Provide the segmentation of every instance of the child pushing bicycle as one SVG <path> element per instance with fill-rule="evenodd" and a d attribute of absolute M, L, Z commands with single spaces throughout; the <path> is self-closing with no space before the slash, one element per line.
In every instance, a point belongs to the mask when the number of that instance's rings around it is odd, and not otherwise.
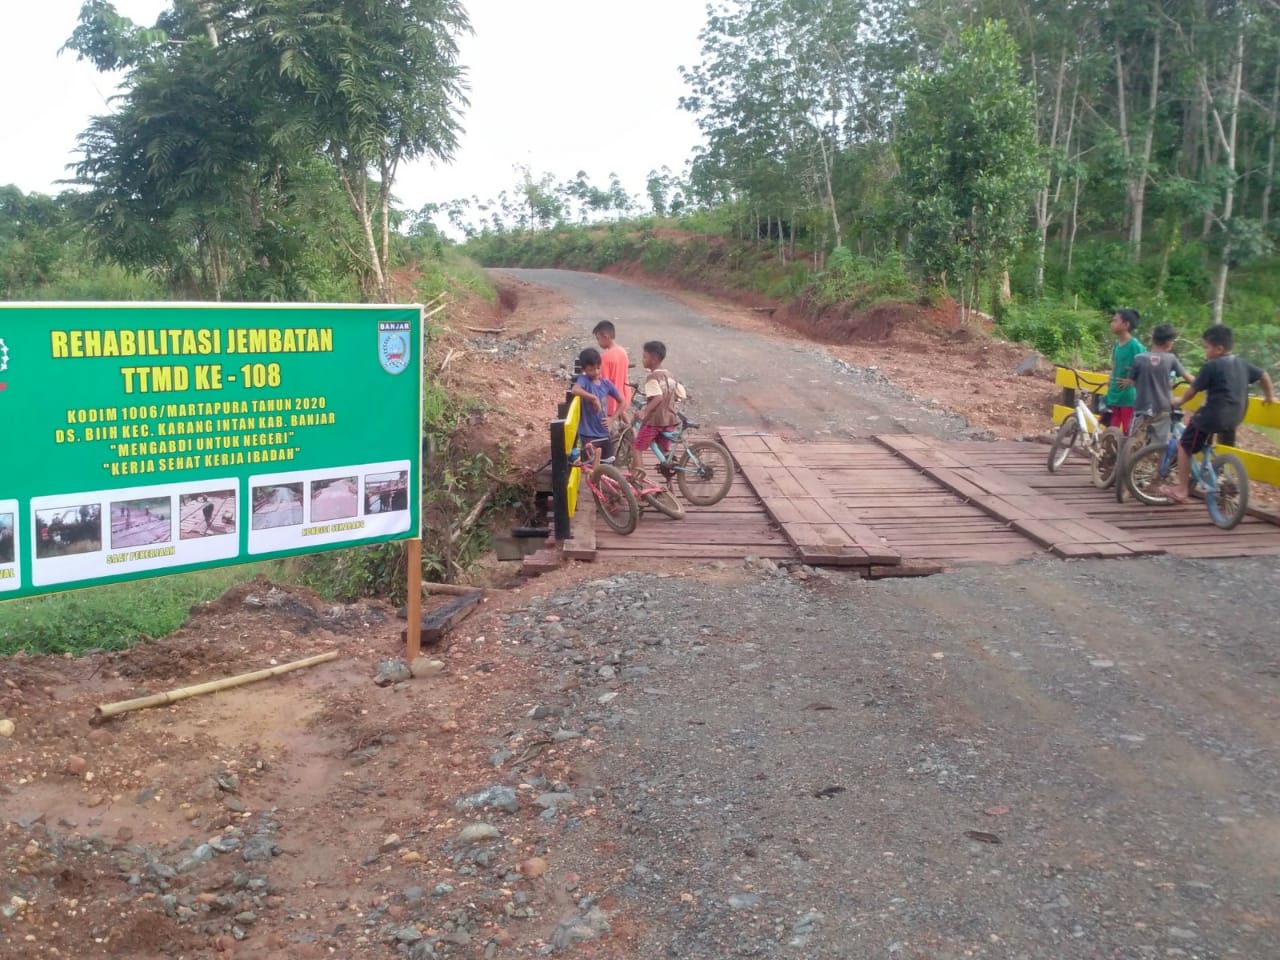
<path fill-rule="evenodd" d="M 679 425 L 676 403 L 687 398 L 685 389 L 662 365 L 666 357 L 666 348 L 663 342 L 654 340 L 644 343 L 642 350 L 643 365 L 648 372 L 641 389 L 644 404 L 637 416 L 640 425 L 633 446 L 636 453 L 636 468 L 642 468 L 642 452 L 655 442 L 664 453 L 669 452 L 672 441 L 663 434 L 676 430 Z"/>
<path fill-rule="evenodd" d="M 1171 403 L 1177 410 L 1203 391 L 1206 395 L 1204 403 L 1192 416 L 1179 442 L 1176 484 L 1162 487 L 1160 493 L 1174 503 L 1184 504 L 1189 500 L 1191 475 L 1190 458 L 1205 448 L 1215 433 L 1226 446 L 1234 445 L 1234 433 L 1246 414 L 1250 384 L 1261 383 L 1263 402 L 1269 404 L 1275 401 L 1273 383 L 1268 373 L 1246 360 L 1233 354 L 1233 331 L 1220 323 L 1204 331 L 1203 342 L 1206 362 L 1196 376 L 1188 392 Z"/>
<path fill-rule="evenodd" d="M 582 372 L 575 382 L 570 392 L 581 399 L 581 415 L 578 434 L 583 443 L 589 442 L 600 450 L 602 462 L 611 463 L 614 457 L 613 442 L 609 437 L 607 403 L 611 398 L 619 404 L 620 415 L 625 417 L 626 413 L 623 403 L 623 395 L 615 384 L 601 375 L 602 358 L 600 352 L 592 347 L 580 352 L 578 363 Z"/>
<path fill-rule="evenodd" d="M 1172 385 L 1175 377 L 1188 382 L 1192 379 L 1171 349 L 1177 337 L 1175 329 L 1167 324 L 1160 324 L 1152 332 L 1152 343 L 1150 351 L 1138 355 L 1133 363 L 1126 382 L 1133 385 L 1136 391 L 1135 414 L 1146 425 L 1144 430 L 1133 429 L 1133 433 L 1138 435 L 1137 442 L 1168 442 L 1170 430 L 1170 415 L 1173 408 Z M 1148 439 L 1142 439 L 1141 434 L 1149 431 L 1153 435 Z"/>

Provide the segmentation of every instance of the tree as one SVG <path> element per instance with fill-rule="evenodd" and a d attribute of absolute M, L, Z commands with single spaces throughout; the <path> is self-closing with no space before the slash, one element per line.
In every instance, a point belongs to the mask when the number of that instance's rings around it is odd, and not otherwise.
<path fill-rule="evenodd" d="M 938 277 L 954 277 L 958 282 L 962 316 L 975 301 L 980 280 L 1005 270 L 1025 231 L 1030 200 L 1041 178 L 1033 90 L 1020 79 L 1017 49 L 1003 23 L 990 21 L 978 28 L 963 30 L 959 43 L 945 49 L 937 72 L 917 71 L 907 79 L 905 105 L 896 143 L 912 253 Z"/>
<path fill-rule="evenodd" d="M 708 146 L 695 161 L 691 182 L 720 184 L 753 211 L 754 233 L 769 235 L 784 221 L 793 225 L 810 210 L 820 211 L 830 227 L 835 246 L 844 242 L 844 230 L 837 179 L 842 153 L 857 129 L 862 92 L 858 71 L 863 60 L 858 28 L 865 8 L 861 0 L 739 0 L 711 13 L 701 34 L 703 62 L 681 71 L 691 92 L 681 99 L 681 107 L 695 114 Z"/>
<path fill-rule="evenodd" d="M 393 187 L 401 163 L 418 158 L 448 159 L 456 148 L 466 75 L 457 61 L 456 35 L 471 29 L 458 0 L 203 0 L 175 3 L 150 31 L 136 27 L 104 0 L 88 0 L 68 47 L 103 69 L 127 68 L 126 90 L 117 113 L 95 119 L 80 139 L 84 155 L 76 174 L 98 197 L 97 233 L 102 251 L 133 266 L 161 266 L 178 288 L 204 287 L 220 297 L 238 271 L 266 272 L 280 280 L 297 272 L 271 259 L 305 247 L 279 241 L 297 234 L 296 224 L 282 229 L 298 190 L 326 195 L 312 177 L 314 159 L 326 161 L 356 224 L 358 244 L 347 244 L 346 229 L 318 242 L 336 244 L 335 256 L 360 272 L 367 297 L 389 300 Z"/>
<path fill-rule="evenodd" d="M 460 108 L 467 106 L 464 68 L 458 64 L 457 36 L 471 30 L 468 18 L 459 0 L 345 0 L 341 5 L 323 0 L 265 0 L 241 4 L 260 81 L 280 90 L 278 139 L 310 146 L 330 159 L 363 231 L 368 268 L 378 296 L 387 302 L 391 295 L 387 274 L 390 246 L 392 189 L 401 163 L 426 157 L 441 161 L 450 159 L 458 144 Z"/>

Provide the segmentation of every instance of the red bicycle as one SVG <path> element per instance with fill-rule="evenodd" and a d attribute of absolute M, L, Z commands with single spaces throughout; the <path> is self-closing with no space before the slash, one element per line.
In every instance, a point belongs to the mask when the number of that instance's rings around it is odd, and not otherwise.
<path fill-rule="evenodd" d="M 616 532 L 623 535 L 631 534 L 638 524 L 640 508 L 630 480 L 617 467 L 600 462 L 600 449 L 588 441 L 570 453 L 570 465 L 580 470 L 582 479 L 595 500 L 607 524 Z"/>

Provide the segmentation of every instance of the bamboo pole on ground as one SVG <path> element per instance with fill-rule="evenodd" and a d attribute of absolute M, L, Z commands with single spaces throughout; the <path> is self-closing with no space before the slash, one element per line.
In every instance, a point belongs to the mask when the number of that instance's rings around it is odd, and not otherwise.
<path fill-rule="evenodd" d="M 94 718 L 96 722 L 124 713 L 172 703 L 189 698 L 236 687 L 333 660 L 339 656 L 337 650 L 265 669 L 125 701 L 121 701 L 97 706 Z"/>

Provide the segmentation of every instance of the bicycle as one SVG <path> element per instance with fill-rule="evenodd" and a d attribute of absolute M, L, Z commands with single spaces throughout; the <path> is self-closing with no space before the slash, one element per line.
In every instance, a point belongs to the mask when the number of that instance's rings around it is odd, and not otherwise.
<path fill-rule="evenodd" d="M 668 483 L 674 478 L 684 499 L 696 506 L 711 506 L 725 498 L 732 485 L 735 468 L 732 456 L 724 446 L 716 441 L 704 438 L 689 440 L 685 435 L 686 431 L 699 429 L 701 425 L 692 421 L 682 413 L 677 413 L 679 424 L 675 430 L 662 432 L 648 447 L 658 461 L 658 471 Z M 625 427 L 618 437 L 615 455 L 615 464 L 621 457 L 621 451 L 627 450 L 625 468 L 630 470 L 636 429 L 634 422 Z M 664 452 L 660 443 L 664 440 L 669 442 L 669 450 Z M 641 479 L 645 479 L 643 471 L 639 471 Z"/>
<path fill-rule="evenodd" d="M 1203 494 L 1211 521 L 1221 529 L 1231 529 L 1241 522 L 1248 510 L 1249 494 L 1248 476 L 1243 463 L 1237 455 L 1229 453 L 1216 454 L 1212 436 L 1210 442 L 1190 459 L 1191 477 L 1197 491 Z M 1177 482 L 1177 454 L 1179 441 L 1185 429 L 1182 423 L 1183 411 L 1175 409 L 1168 443 L 1149 443 L 1127 461 L 1123 482 L 1136 499 L 1145 504 L 1154 506 L 1169 505 L 1175 501 L 1159 492 L 1162 487 Z"/>
<path fill-rule="evenodd" d="M 1121 480 L 1125 475 L 1126 465 L 1142 448 L 1152 443 L 1164 443 L 1158 438 L 1170 428 L 1170 413 L 1162 413 L 1153 417 L 1147 414 L 1135 414 L 1133 426 L 1129 435 L 1122 444 L 1116 469 L 1116 478 L 1113 484 L 1116 502 L 1123 503 L 1128 492 L 1127 485 Z"/>
<path fill-rule="evenodd" d="M 635 531 L 639 518 L 640 508 L 631 484 L 617 467 L 600 462 L 600 450 L 588 441 L 581 448 L 570 451 L 570 466 L 581 471 L 583 480 L 595 500 L 609 527 L 619 534 L 627 535 Z"/>
<path fill-rule="evenodd" d="M 1061 424 L 1049 452 L 1047 463 L 1049 472 L 1054 473 L 1066 462 L 1073 448 L 1080 447 L 1090 458 L 1092 483 L 1099 489 L 1106 489 L 1114 483 L 1125 435 L 1118 427 L 1105 426 L 1086 400 L 1084 396 L 1095 396 L 1094 391 L 1106 384 L 1086 381 L 1075 368 L 1060 367 L 1070 369 L 1076 380 L 1076 404 L 1074 410 Z"/>
<path fill-rule="evenodd" d="M 642 470 L 627 465 L 617 469 L 630 486 L 636 497 L 645 504 L 652 507 L 673 520 L 683 519 L 686 513 L 684 508 L 671 492 L 669 477 L 665 486 L 651 482 Z M 615 453 L 615 466 L 618 459 Z"/>

